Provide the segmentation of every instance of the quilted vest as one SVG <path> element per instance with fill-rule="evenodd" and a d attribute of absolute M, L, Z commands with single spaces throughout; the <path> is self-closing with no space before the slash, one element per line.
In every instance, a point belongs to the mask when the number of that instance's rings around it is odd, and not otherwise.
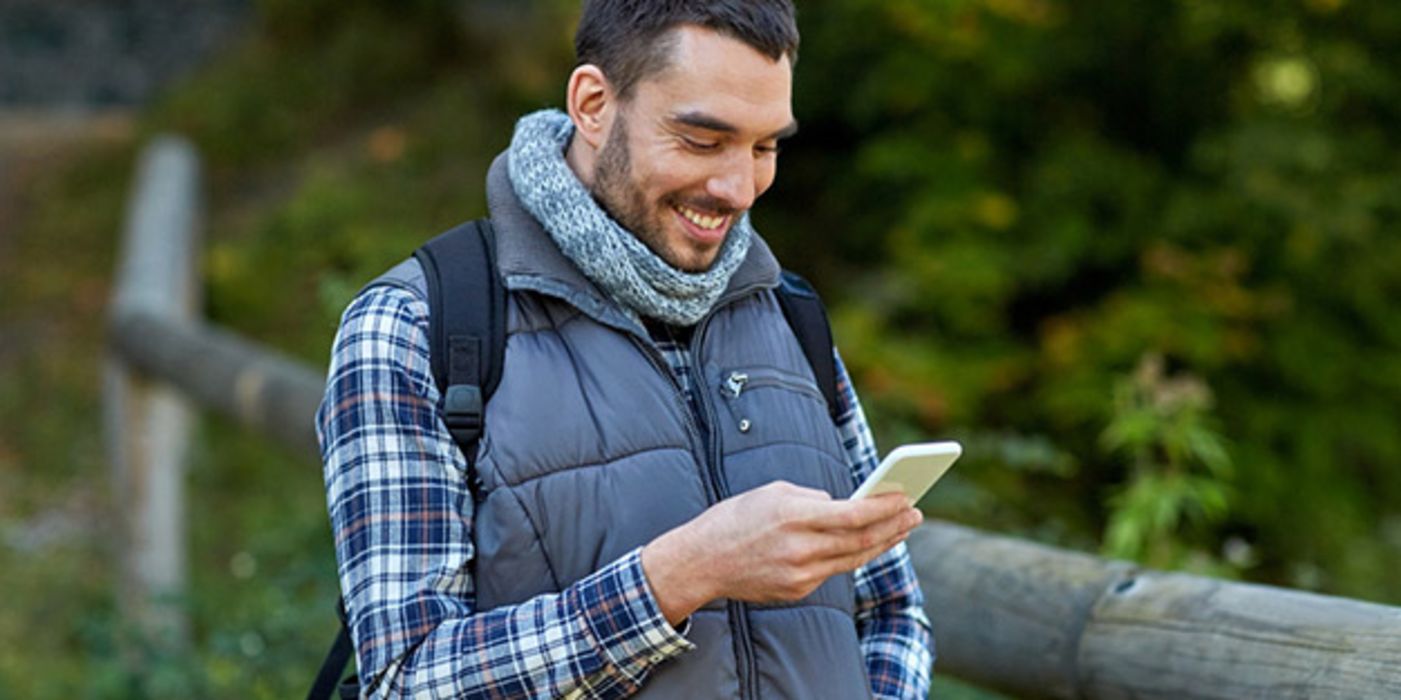
<path fill-rule="evenodd" d="M 774 295 L 780 268 L 760 239 L 710 314 L 697 325 L 690 345 L 696 402 L 691 404 L 648 334 L 577 271 L 514 198 L 501 157 L 488 177 L 488 199 L 497 236 L 498 263 L 508 292 L 507 343 L 500 384 L 487 405 L 477 461 L 478 493 L 474 522 L 476 594 L 479 610 L 520 603 L 537 595 L 559 591 L 730 496 L 780 479 L 843 498 L 853 490 L 849 467 L 820 390 Z M 716 599 L 692 615 L 687 637 L 697 648 L 652 670 L 635 698 L 865 698 L 871 696 L 854 621 L 854 584 L 851 574 L 833 577 L 795 604 L 761 605 Z"/>

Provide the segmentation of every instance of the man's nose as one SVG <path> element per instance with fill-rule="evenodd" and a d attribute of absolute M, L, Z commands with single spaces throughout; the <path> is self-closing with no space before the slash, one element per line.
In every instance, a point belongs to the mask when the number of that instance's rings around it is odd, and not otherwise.
<path fill-rule="evenodd" d="M 711 176 L 707 184 L 708 194 L 724 202 L 725 206 L 738 211 L 748 210 L 753 204 L 758 195 L 756 184 L 755 164 L 752 159 L 735 159 L 721 171 Z"/>

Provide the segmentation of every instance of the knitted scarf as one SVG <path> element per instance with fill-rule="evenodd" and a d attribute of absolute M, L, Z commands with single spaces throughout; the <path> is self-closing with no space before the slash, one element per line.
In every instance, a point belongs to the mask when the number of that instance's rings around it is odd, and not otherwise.
<path fill-rule="evenodd" d="M 561 110 L 544 110 L 519 119 L 509 151 L 509 174 L 512 187 L 526 210 L 543 226 L 562 252 L 595 284 L 630 313 L 680 326 L 692 326 L 708 313 L 748 253 L 753 233 L 746 213 L 734 223 L 709 271 L 691 274 L 669 265 L 603 210 L 566 162 L 565 151 L 573 132 L 573 124 Z"/>

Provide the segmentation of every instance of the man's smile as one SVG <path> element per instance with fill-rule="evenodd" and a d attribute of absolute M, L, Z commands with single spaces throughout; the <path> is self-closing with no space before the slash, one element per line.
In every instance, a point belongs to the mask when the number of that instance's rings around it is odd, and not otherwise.
<path fill-rule="evenodd" d="M 708 231 L 719 229 L 729 220 L 730 216 L 714 215 L 707 215 L 683 205 L 673 205 L 673 209 L 684 218 L 699 228 Z"/>

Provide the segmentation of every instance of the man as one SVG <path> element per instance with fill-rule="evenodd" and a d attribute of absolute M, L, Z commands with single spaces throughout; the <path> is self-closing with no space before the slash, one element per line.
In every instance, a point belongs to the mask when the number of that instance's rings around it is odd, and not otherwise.
<path fill-rule="evenodd" d="M 473 473 L 443 424 L 429 366 L 427 304 L 411 285 L 373 285 L 352 302 L 342 320 L 318 423 L 342 584 L 365 695 L 376 697 L 924 698 L 932 659 L 932 637 L 903 541 L 921 517 L 900 495 L 844 500 L 876 461 L 870 434 L 838 358 L 841 411 L 835 424 L 775 298 L 780 268 L 749 222 L 747 211 L 774 180 L 779 140 L 795 131 L 790 95 L 798 37 L 790 0 L 586 0 L 576 39 L 579 63 L 568 81 L 565 113 L 546 111 L 522 118 L 510 147 L 488 173 L 488 198 L 509 314 L 502 378 L 485 411 L 485 424 Z"/>

